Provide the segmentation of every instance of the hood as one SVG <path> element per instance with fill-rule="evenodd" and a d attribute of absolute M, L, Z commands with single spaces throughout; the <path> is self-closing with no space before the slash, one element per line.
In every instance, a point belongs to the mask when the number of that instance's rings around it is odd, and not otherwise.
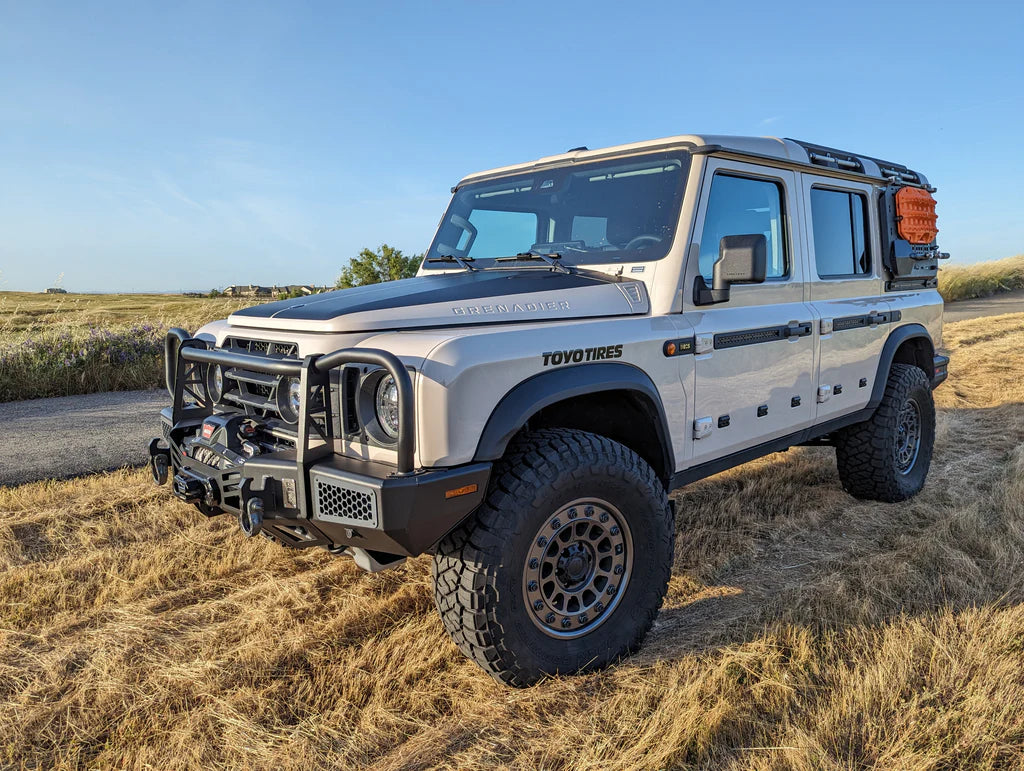
<path fill-rule="evenodd" d="M 264 304 L 238 311 L 228 318 L 232 326 L 331 333 L 456 326 L 644 314 L 650 309 L 645 285 L 636 281 L 620 281 L 608 276 L 577 273 L 569 274 L 542 269 L 519 269 L 457 272 L 411 278 Z"/>

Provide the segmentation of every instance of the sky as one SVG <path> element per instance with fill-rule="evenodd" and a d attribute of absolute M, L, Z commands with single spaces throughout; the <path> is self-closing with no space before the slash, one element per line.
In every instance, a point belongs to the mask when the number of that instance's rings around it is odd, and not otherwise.
<path fill-rule="evenodd" d="M 1024 126 L 1024 4 L 1006 3 L 823 2 L 494 2 L 66 2 L 0 0 L 0 290 L 141 291 L 205 290 L 237 283 L 330 283 L 358 250 L 386 242 L 411 254 L 426 250 L 455 183 L 467 173 L 565 151 L 688 133 L 723 133 L 793 137 L 899 162 L 922 171 L 938 189 L 939 243 L 959 263 L 1024 253 L 1022 130 Z"/>

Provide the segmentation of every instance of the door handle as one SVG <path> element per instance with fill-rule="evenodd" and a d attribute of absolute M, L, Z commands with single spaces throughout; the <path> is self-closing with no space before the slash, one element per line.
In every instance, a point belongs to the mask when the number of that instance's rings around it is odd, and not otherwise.
<path fill-rule="evenodd" d="M 792 322 L 784 329 L 783 336 L 784 338 L 801 337 L 806 336 L 811 334 L 812 325 L 811 322 Z"/>

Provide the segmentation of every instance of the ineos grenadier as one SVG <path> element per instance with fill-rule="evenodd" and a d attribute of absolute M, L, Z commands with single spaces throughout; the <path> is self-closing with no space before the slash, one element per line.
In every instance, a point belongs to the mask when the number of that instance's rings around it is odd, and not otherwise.
<path fill-rule="evenodd" d="M 292 548 L 322 547 L 374 572 L 424 553 L 432 554 L 435 601 L 444 626 L 464 653 L 501 682 L 521 687 L 548 675 L 602 667 L 636 650 L 655 619 L 669 580 L 675 534 L 671 490 L 758 457 L 808 442 L 835 446 L 840 482 L 854 497 L 893 502 L 912 497 L 925 484 L 936 427 L 932 390 L 946 378 L 948 359 L 939 352 L 943 304 L 938 292 L 935 202 L 925 176 L 900 164 L 790 139 L 687 135 L 596 150 L 586 148 L 468 176 L 458 183 L 416 278 L 257 305 L 191 333 L 175 328 L 166 339 L 166 386 L 174 399 L 150 448 L 153 477 L 208 516 L 231 512 L 244 531 Z"/>

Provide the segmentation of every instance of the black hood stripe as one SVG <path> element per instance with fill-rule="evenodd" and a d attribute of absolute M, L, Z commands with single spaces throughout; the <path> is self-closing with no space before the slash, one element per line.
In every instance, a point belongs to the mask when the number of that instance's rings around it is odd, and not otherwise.
<path fill-rule="evenodd" d="M 497 297 L 569 290 L 603 284 L 609 281 L 592 275 L 572 274 L 536 269 L 525 270 L 477 271 L 419 277 L 335 291 L 324 294 L 269 303 L 237 311 L 233 315 L 251 318 L 275 318 L 316 321 L 330 320 L 347 314 L 437 303 L 460 302 Z"/>

